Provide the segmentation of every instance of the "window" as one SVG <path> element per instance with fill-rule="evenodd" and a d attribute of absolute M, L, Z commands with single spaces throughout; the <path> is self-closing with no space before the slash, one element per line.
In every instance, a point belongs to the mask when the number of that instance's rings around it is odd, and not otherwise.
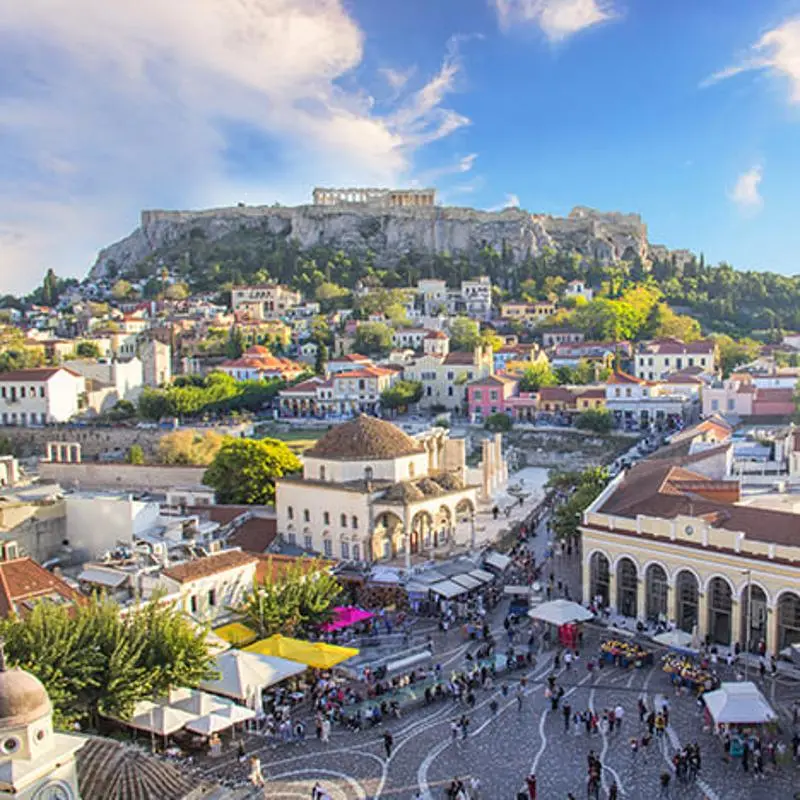
<path fill-rule="evenodd" d="M 0 396 L 5 399 L 6 397 L 6 388 L 4 385 L 1 389 L 0 387 Z"/>
<path fill-rule="evenodd" d="M 8 423 L 8 415 L 5 411 L 2 415 L 2 419 L 3 425 L 7 425 Z"/>
<path fill-rule="evenodd" d="M 453 380 L 454 378 L 454 372 L 452 371 L 448 371 L 447 374 L 447 380 Z"/>
<path fill-rule="evenodd" d="M 473 397 L 474 401 L 479 402 L 481 401 L 481 390 L 474 390 L 473 395 Z"/>
<path fill-rule="evenodd" d="M 308 509 L 304 509 L 303 514 L 303 518 L 304 522 L 310 522 L 310 512 Z"/>
<path fill-rule="evenodd" d="M 490 392 L 490 398 L 493 402 L 497 400 L 497 396 L 498 394 L 496 390 L 494 390 Z"/>
<path fill-rule="evenodd" d="M 621 397 L 621 389 L 617 387 L 615 390 L 615 396 L 617 397 Z"/>
<path fill-rule="evenodd" d="M 688 366 L 692 367 L 693 365 L 694 367 L 694 358 L 689 358 L 688 361 Z"/>
<path fill-rule="evenodd" d="M 626 397 L 630 397 L 632 396 L 632 392 L 631 388 L 626 388 Z"/>
<path fill-rule="evenodd" d="M 324 513 L 323 511 L 323 524 L 328 525 L 330 524 L 330 516 L 329 512 L 325 511 Z"/>
<path fill-rule="evenodd" d="M 19 390 L 20 394 L 20 398 L 22 398 L 26 397 L 26 389 L 23 385 Z"/>
<path fill-rule="evenodd" d="M 31 397 L 35 397 L 36 395 L 36 388 L 35 386 L 31 386 L 29 392 L 29 393 Z"/>
<path fill-rule="evenodd" d="M 293 520 L 294 518 L 294 511 L 292 506 L 288 506 L 287 509 L 287 516 L 289 520 Z"/>
<path fill-rule="evenodd" d="M 677 358 L 676 361 L 676 365 L 677 369 L 681 369 L 682 367 L 682 363 L 683 363 L 681 358 Z"/>
<path fill-rule="evenodd" d="M 296 534 L 293 532 L 289 532 L 287 535 L 287 539 L 288 543 L 292 545 L 296 545 Z"/>
<path fill-rule="evenodd" d="M 454 391 L 452 386 L 449 386 L 448 389 L 448 396 L 453 396 Z"/>
<path fill-rule="evenodd" d="M 342 513 L 340 516 L 340 523 L 341 527 L 347 527 L 347 518 L 346 514 Z"/>
<path fill-rule="evenodd" d="M 356 561 L 360 559 L 360 548 L 359 544 L 355 543 L 352 546 L 352 558 Z"/>
<path fill-rule="evenodd" d="M 324 551 L 325 556 L 331 557 L 333 553 L 332 542 L 330 539 L 325 539 L 323 543 Z"/>
<path fill-rule="evenodd" d="M 311 535 L 307 534 L 304 537 L 304 548 L 307 550 L 313 550 L 313 539 Z"/>
<path fill-rule="evenodd" d="M 492 406 L 491 409 L 491 414 L 496 414 L 497 412 L 497 408 L 496 406 Z"/>
<path fill-rule="evenodd" d="M 197 613 L 198 608 L 197 597 L 196 595 L 191 595 L 189 599 L 190 603 L 190 613 Z"/>
<path fill-rule="evenodd" d="M 326 479 L 326 473 L 325 466 L 320 466 L 319 469 L 319 476 L 320 480 L 325 481 Z"/>
<path fill-rule="evenodd" d="M 358 517 L 354 515 L 353 514 L 351 521 L 351 525 L 353 529 L 357 529 L 358 527 Z"/>
<path fill-rule="evenodd" d="M 472 371 L 468 371 L 467 376 L 469 380 L 472 380 L 474 376 L 473 372 Z"/>
<path fill-rule="evenodd" d="M 350 548 L 349 543 L 343 541 L 341 544 L 341 558 L 345 560 L 349 560 L 350 556 Z"/>
<path fill-rule="evenodd" d="M 664 359 L 664 364 L 665 366 L 669 366 L 670 360 L 668 357 Z"/>
<path fill-rule="evenodd" d="M 711 402 L 711 407 L 712 411 L 718 411 L 719 409 L 719 400 L 714 398 Z"/>
<path fill-rule="evenodd" d="M 208 605 L 212 607 L 216 606 L 216 589 L 213 588 L 208 591 Z"/>
<path fill-rule="evenodd" d="M 733 411 L 735 407 L 735 400 L 733 399 L 728 399 L 727 403 L 727 407 L 729 411 Z"/>
<path fill-rule="evenodd" d="M 428 386 L 427 388 L 426 386 L 426 395 L 430 397 L 431 395 L 432 397 L 432 387 Z"/>

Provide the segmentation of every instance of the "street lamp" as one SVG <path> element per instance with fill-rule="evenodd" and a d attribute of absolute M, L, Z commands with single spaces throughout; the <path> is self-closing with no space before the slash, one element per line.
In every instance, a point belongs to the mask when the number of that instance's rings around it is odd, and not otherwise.
<path fill-rule="evenodd" d="M 745 682 L 748 678 L 749 656 L 751 648 L 752 612 L 752 574 L 750 569 L 745 569 L 742 574 L 747 575 L 748 582 L 747 585 L 747 610 L 746 627 L 745 646 L 746 650 L 745 665 Z"/>

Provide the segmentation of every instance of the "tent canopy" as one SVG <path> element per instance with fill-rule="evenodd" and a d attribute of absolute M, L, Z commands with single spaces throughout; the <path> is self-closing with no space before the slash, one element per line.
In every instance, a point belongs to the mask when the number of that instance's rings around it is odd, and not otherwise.
<path fill-rule="evenodd" d="M 493 574 L 485 570 L 481 569 L 475 569 L 467 573 L 472 577 L 478 580 L 482 583 L 490 583 L 495 579 Z"/>
<path fill-rule="evenodd" d="M 244 701 L 248 701 L 256 691 L 276 684 L 294 675 L 300 674 L 306 670 L 305 664 L 274 657 L 270 657 L 240 650 L 231 650 L 220 654 L 214 660 L 214 670 L 220 674 L 219 678 L 201 683 L 200 688 L 210 692 Z"/>
<path fill-rule="evenodd" d="M 487 552 L 484 557 L 484 563 L 490 567 L 498 570 L 502 572 L 511 564 L 512 559 L 509 557 L 493 551 Z"/>
<path fill-rule="evenodd" d="M 719 689 L 702 695 L 706 706 L 715 724 L 758 724 L 773 721 L 778 717 L 755 684 L 751 682 L 726 682 L 721 684 Z"/>
<path fill-rule="evenodd" d="M 271 637 L 267 638 L 245 648 L 245 652 L 277 657 L 294 661 L 318 669 L 329 669 L 359 654 L 359 649 L 337 646 L 320 642 L 309 642 L 276 634 Z"/>
<path fill-rule="evenodd" d="M 194 715 L 184 711 L 167 706 L 155 706 L 148 711 L 132 718 L 127 724 L 131 727 L 163 736 L 167 736 L 181 729 L 194 719 Z"/>
<path fill-rule="evenodd" d="M 195 716 L 202 716 L 219 711 L 231 705 L 232 701 L 223 699 L 214 695 L 203 691 L 191 690 L 188 696 L 177 700 L 169 701 L 168 705 L 173 708 L 189 713 Z"/>
<path fill-rule="evenodd" d="M 446 599 L 451 599 L 467 592 L 468 590 L 463 586 L 448 579 L 430 586 L 430 591 L 435 593 Z"/>
<path fill-rule="evenodd" d="M 692 646 L 693 638 L 692 634 L 686 632 L 678 629 L 664 632 L 653 637 L 653 641 L 668 648 L 691 652 L 697 652 Z"/>
<path fill-rule="evenodd" d="M 582 622 L 593 618 L 593 614 L 578 603 L 562 599 L 559 599 L 543 603 L 528 612 L 531 618 L 541 620 L 556 625 L 562 625 L 575 622 Z"/>
<path fill-rule="evenodd" d="M 186 729 L 195 733 L 207 736 L 226 729 L 232 727 L 235 723 L 232 719 L 212 713 L 207 715 L 201 716 L 193 719 L 185 725 Z"/>
<path fill-rule="evenodd" d="M 465 587 L 468 591 L 479 587 L 483 585 L 481 581 L 468 574 L 453 575 L 451 581 Z"/>
<path fill-rule="evenodd" d="M 257 640 L 258 636 L 256 632 L 241 622 L 233 622 L 213 630 L 214 634 L 235 647 L 244 647 Z"/>
<path fill-rule="evenodd" d="M 357 624 L 373 617 L 373 613 L 368 611 L 351 606 L 346 607 L 336 607 L 333 609 L 335 616 L 333 621 L 322 626 L 322 630 L 328 632 L 343 629 Z"/>

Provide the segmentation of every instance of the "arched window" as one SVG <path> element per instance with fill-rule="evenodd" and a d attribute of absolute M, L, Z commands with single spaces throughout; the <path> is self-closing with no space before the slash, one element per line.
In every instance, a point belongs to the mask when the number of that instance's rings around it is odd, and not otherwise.
<path fill-rule="evenodd" d="M 294 518 L 294 511 L 292 506 L 288 506 L 287 509 L 287 516 L 289 520 L 293 520 Z"/>
<path fill-rule="evenodd" d="M 323 522 L 326 526 L 330 524 L 330 516 L 329 512 L 325 511 L 324 513 L 323 511 Z"/>
<path fill-rule="evenodd" d="M 319 469 L 319 478 L 322 482 L 326 480 L 326 471 L 325 466 L 320 466 Z"/>
<path fill-rule="evenodd" d="M 304 523 L 305 522 L 309 522 L 310 520 L 310 513 L 308 509 L 304 509 L 303 514 Z"/>
<path fill-rule="evenodd" d="M 351 525 L 353 529 L 357 529 L 358 527 L 358 517 L 354 515 L 353 514 L 351 521 Z"/>
<path fill-rule="evenodd" d="M 347 515 L 343 513 L 340 516 L 340 523 L 341 527 L 347 527 Z"/>

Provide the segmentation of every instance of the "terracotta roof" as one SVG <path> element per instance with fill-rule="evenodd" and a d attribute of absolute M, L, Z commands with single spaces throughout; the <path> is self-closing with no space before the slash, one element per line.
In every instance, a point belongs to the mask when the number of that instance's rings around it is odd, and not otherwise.
<path fill-rule="evenodd" d="M 216 504 L 214 505 L 207 505 L 187 506 L 186 511 L 190 514 L 198 514 L 211 521 L 225 526 L 243 514 L 253 511 L 254 506 L 248 505 L 226 505 Z"/>
<path fill-rule="evenodd" d="M 573 402 L 575 397 L 569 389 L 559 386 L 554 386 L 552 387 L 543 387 L 538 390 L 539 401 L 554 401 Z"/>
<path fill-rule="evenodd" d="M 605 389 L 601 387 L 596 387 L 578 391 L 578 397 L 585 398 L 592 398 L 601 399 L 605 398 L 606 394 Z"/>
<path fill-rule="evenodd" d="M 12 370 L 0 374 L 0 381 L 7 382 L 44 382 L 48 380 L 56 374 L 61 371 L 65 372 L 75 377 L 81 377 L 78 373 L 65 367 L 47 367 L 45 368 L 35 368 Z"/>
<path fill-rule="evenodd" d="M 202 800 L 218 796 L 219 786 L 185 774 L 172 764 L 148 754 L 141 748 L 111 739 L 96 737 L 87 737 L 86 743 L 76 754 L 78 783 L 82 800 L 142 800 L 156 797 L 163 800 Z"/>
<path fill-rule="evenodd" d="M 32 601 L 56 595 L 64 602 L 72 603 L 81 601 L 83 597 L 63 580 L 50 572 L 29 557 L 25 557 L 8 561 L 0 562 L 0 616 L 5 617 L 15 612 L 24 616 L 30 609 L 26 607 L 26 601 Z"/>
<path fill-rule="evenodd" d="M 608 377 L 607 382 L 609 384 L 644 384 L 647 382 L 642 379 L 621 371 L 615 371 Z"/>
<path fill-rule="evenodd" d="M 614 492 L 604 502 L 598 513 L 634 518 L 640 515 L 672 519 L 679 516 L 703 517 L 714 527 L 743 532 L 749 539 L 787 546 L 800 546 L 800 519 L 797 514 L 712 500 L 701 495 L 698 490 L 705 483 L 715 491 L 720 489 L 720 483 L 667 461 L 644 461 L 629 471 Z M 736 483 L 728 482 L 732 490 Z"/>
<path fill-rule="evenodd" d="M 466 352 L 456 351 L 448 354 L 443 363 L 447 365 L 464 365 L 462 366 L 474 365 L 475 361 L 475 357 L 473 352 Z"/>
<path fill-rule="evenodd" d="M 715 347 L 714 342 L 707 340 L 699 340 L 687 343 L 675 338 L 664 338 L 646 343 L 642 345 L 640 352 L 665 355 L 696 354 L 705 354 L 712 353 Z"/>
<path fill-rule="evenodd" d="M 498 373 L 494 375 L 489 376 L 473 381 L 468 384 L 469 387 L 479 387 L 484 385 L 497 386 L 503 386 L 510 383 L 516 383 L 518 379 L 511 376 Z"/>
<path fill-rule="evenodd" d="M 332 376 L 334 379 L 343 378 L 367 378 L 380 377 L 393 374 L 393 370 L 386 369 L 380 367 L 368 366 L 357 370 L 347 371 L 337 373 Z"/>
<path fill-rule="evenodd" d="M 371 362 L 371 359 L 367 356 L 356 353 L 350 353 L 352 354 L 342 355 L 329 359 L 328 363 L 357 362 Z"/>
<path fill-rule="evenodd" d="M 371 417 L 362 414 L 352 420 L 331 429 L 310 449 L 304 453 L 306 457 L 352 460 L 391 459 L 425 452 L 423 446 L 409 436 L 398 427 L 386 421 Z"/>
<path fill-rule="evenodd" d="M 178 564 L 163 570 L 162 574 L 180 583 L 186 583 L 239 567 L 254 563 L 255 557 L 251 554 L 236 550 L 228 550 L 220 553 Z"/>
<path fill-rule="evenodd" d="M 310 558 L 306 556 L 297 557 L 278 554 L 257 554 L 258 563 L 256 569 L 256 581 L 261 582 L 266 578 L 276 579 L 299 561 L 302 565 L 304 573 L 321 564 L 332 566 L 334 562 L 324 559 Z"/>
<path fill-rule="evenodd" d="M 668 376 L 665 383 L 674 384 L 704 384 L 704 381 L 696 375 L 680 372 L 682 373 L 673 373 Z"/>
<path fill-rule="evenodd" d="M 259 554 L 265 552 L 277 536 L 277 520 L 273 517 L 253 517 L 237 527 L 233 533 L 227 540 L 230 545 L 241 549 L 245 553 Z"/>
<path fill-rule="evenodd" d="M 436 330 L 431 330 L 425 337 L 425 339 L 448 339 L 449 337 L 444 332 Z"/>
<path fill-rule="evenodd" d="M 331 385 L 331 381 L 326 381 L 318 377 L 313 377 L 282 390 L 281 393 L 290 392 L 315 392 L 318 388 Z"/>

